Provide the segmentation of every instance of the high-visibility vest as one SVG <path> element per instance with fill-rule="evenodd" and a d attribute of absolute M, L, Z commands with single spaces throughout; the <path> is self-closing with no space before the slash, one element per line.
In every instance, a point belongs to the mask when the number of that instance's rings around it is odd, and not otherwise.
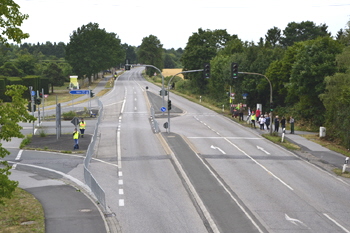
<path fill-rule="evenodd" d="M 86 124 L 85 121 L 83 121 L 79 123 L 80 129 L 85 129 L 86 128 Z"/>
<path fill-rule="evenodd" d="M 75 132 L 73 132 L 73 139 L 79 139 L 79 132 L 77 131 Z"/>
<path fill-rule="evenodd" d="M 256 119 L 256 115 L 254 114 L 250 117 L 252 118 L 250 119 L 255 121 Z"/>

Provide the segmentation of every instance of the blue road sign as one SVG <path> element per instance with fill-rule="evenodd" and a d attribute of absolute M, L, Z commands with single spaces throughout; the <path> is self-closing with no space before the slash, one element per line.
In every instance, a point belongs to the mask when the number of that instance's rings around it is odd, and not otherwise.
<path fill-rule="evenodd" d="M 36 92 L 34 91 L 32 91 L 31 94 L 33 96 L 35 96 Z"/>
<path fill-rule="evenodd" d="M 89 94 L 90 92 L 90 90 L 72 90 L 68 93 L 73 94 Z"/>
<path fill-rule="evenodd" d="M 163 112 L 167 111 L 166 110 L 166 108 L 165 107 L 161 107 L 160 111 L 161 110 Z"/>

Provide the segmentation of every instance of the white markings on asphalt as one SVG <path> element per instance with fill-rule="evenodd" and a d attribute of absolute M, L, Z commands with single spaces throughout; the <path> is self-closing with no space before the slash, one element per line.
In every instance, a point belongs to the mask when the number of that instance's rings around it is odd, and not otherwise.
<path fill-rule="evenodd" d="M 219 150 L 222 154 L 226 154 L 225 151 L 224 152 L 221 148 L 213 146 L 212 144 L 211 147 L 211 148 L 217 150 Z"/>
<path fill-rule="evenodd" d="M 324 213 L 322 214 L 326 217 L 339 227 L 345 232 L 348 233 L 350 233 L 350 231 L 348 230 L 336 221 L 329 216 L 328 214 Z"/>
<path fill-rule="evenodd" d="M 123 175 L 122 171 L 119 171 L 118 174 L 119 177 L 122 177 Z"/>
<path fill-rule="evenodd" d="M 119 195 L 123 195 L 124 194 L 124 190 L 123 189 L 119 189 Z"/>
<path fill-rule="evenodd" d="M 124 206 L 124 199 L 119 199 L 119 206 Z"/>
<path fill-rule="evenodd" d="M 21 157 L 23 150 L 20 150 L 17 155 L 15 159 L 17 161 L 21 159 Z"/>
<path fill-rule="evenodd" d="M 270 155 L 270 153 L 265 150 L 264 149 L 264 148 L 257 146 L 257 149 L 262 151 L 267 154 Z"/>
<path fill-rule="evenodd" d="M 285 218 L 288 222 L 289 221 L 295 225 L 299 225 L 299 224 L 306 227 L 308 226 L 301 221 L 297 219 L 291 218 L 286 214 L 285 213 Z"/>
<path fill-rule="evenodd" d="M 15 159 L 15 161 L 19 161 L 21 158 L 23 150 L 20 150 L 17 155 Z M 16 169 L 17 165 L 17 163 L 15 163 L 12 165 L 12 169 Z"/>
<path fill-rule="evenodd" d="M 284 185 L 291 190 L 295 190 L 294 189 L 277 176 L 256 160 L 253 158 L 247 153 L 243 150 L 239 148 L 236 144 L 232 143 L 227 137 L 220 137 L 225 140 L 230 144 L 235 147 L 235 148 L 241 152 L 255 163 L 258 165 L 269 174 L 273 176 L 273 177 L 279 181 Z M 207 124 L 202 121 L 200 121 L 195 115 L 194 118 L 201 123 L 205 125 Z M 220 134 L 218 132 L 211 128 L 210 128 L 212 131 L 218 133 L 219 136 Z M 210 127 L 208 126 L 207 126 L 208 128 Z"/>
<path fill-rule="evenodd" d="M 121 185 L 123 185 L 123 180 L 121 178 L 119 181 L 118 179 L 118 184 Z"/>

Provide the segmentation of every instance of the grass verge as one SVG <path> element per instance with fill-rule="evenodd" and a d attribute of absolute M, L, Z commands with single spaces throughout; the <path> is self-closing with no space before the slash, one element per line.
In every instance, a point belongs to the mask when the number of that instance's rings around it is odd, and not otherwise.
<path fill-rule="evenodd" d="M 4 199 L 5 205 L 0 207 L 1 208 L 0 215 L 0 233 L 25 232 L 29 232 L 44 233 L 45 231 L 44 212 L 40 202 L 36 199 L 29 193 L 19 188 L 16 188 L 13 199 Z"/>

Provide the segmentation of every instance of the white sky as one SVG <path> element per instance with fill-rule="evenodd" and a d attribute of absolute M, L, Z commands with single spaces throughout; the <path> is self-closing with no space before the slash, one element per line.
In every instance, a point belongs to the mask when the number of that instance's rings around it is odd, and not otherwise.
<path fill-rule="evenodd" d="M 347 23 L 350 19 L 350 0 L 296 0 L 292 1 L 280 0 L 251 0 L 247 1 L 225 0 L 137 0 L 13 0 L 21 7 L 19 12 L 30 15 L 20 28 L 31 36 L 22 42 L 32 43 L 59 42 L 69 43 L 72 32 L 78 28 L 91 22 L 98 23 L 100 28 L 104 28 L 108 32 L 113 32 L 118 35 L 122 43 L 137 46 L 141 44 L 143 38 L 152 35 L 156 36 L 166 49 L 185 47 L 189 37 L 200 28 L 205 30 L 226 29 L 229 34 L 237 34 L 241 40 L 258 42 L 260 37 L 264 38 L 268 30 L 276 26 L 283 31 L 289 22 L 313 21 L 316 25 L 325 24 L 334 37 L 340 29 L 347 29 Z"/>

